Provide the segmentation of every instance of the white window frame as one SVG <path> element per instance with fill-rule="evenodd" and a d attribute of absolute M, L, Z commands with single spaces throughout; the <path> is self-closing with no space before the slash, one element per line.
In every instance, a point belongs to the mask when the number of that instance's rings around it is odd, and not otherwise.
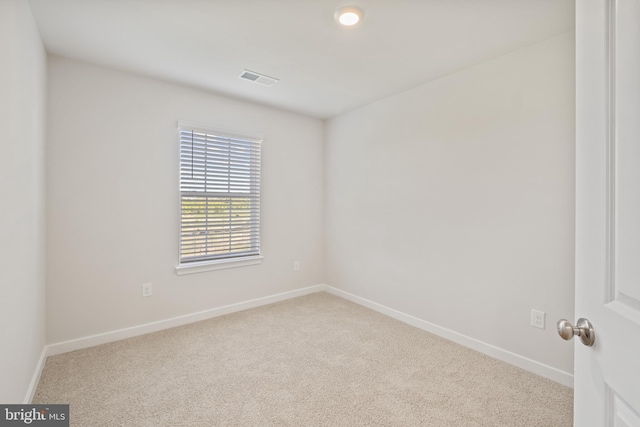
<path fill-rule="evenodd" d="M 179 185 L 179 201 L 178 208 L 179 214 L 178 249 L 178 264 L 175 272 L 180 275 L 259 264 L 263 261 L 260 245 L 261 224 L 260 213 L 260 185 L 261 181 L 260 170 L 260 156 L 261 148 L 258 148 L 258 169 L 257 196 L 253 192 L 253 197 L 257 197 L 257 210 L 258 229 L 257 234 L 251 238 L 252 244 L 254 244 L 254 237 L 257 239 L 257 254 L 253 249 L 251 254 L 244 255 L 231 253 L 227 255 L 211 256 L 213 259 L 193 260 L 183 260 L 182 255 L 183 233 L 182 218 L 182 199 L 185 194 L 190 195 L 196 194 L 189 191 L 183 191 L 183 180 L 181 172 L 183 161 L 179 153 L 179 169 L 178 175 Z M 192 131 L 197 133 L 211 135 L 222 139 L 226 138 L 245 141 L 252 144 L 260 146 L 263 140 L 262 135 L 252 135 L 244 133 L 232 132 L 214 127 L 186 121 L 178 121 L 178 140 L 179 152 L 182 153 L 181 133 Z M 207 194 L 211 197 L 211 193 L 204 191 L 200 194 Z"/>

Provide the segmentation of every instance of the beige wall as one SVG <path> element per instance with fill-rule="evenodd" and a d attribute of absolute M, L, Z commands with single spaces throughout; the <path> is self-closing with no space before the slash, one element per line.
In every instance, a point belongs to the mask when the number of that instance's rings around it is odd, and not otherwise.
<path fill-rule="evenodd" d="M 0 122 L 0 199 L 2 206 L 0 210 L 0 268 L 2 274 L 0 288 L 0 403 L 23 403 L 45 342 L 44 305 L 45 301 L 44 274 L 44 138 L 46 85 L 46 55 L 28 4 L 22 0 L 1 0 L 0 5 Z"/>
<path fill-rule="evenodd" d="M 573 346 L 557 338 L 555 323 L 559 318 L 573 319 L 574 287 L 574 34 L 566 34 L 390 97 L 331 119 L 326 127 L 325 174 L 325 213 L 327 284 L 550 367 L 573 374 Z M 531 308 L 546 311 L 546 330 L 530 327 Z"/>
<path fill-rule="evenodd" d="M 54 343 L 143 324 L 323 283 L 323 236 L 322 207 L 323 121 L 159 81 L 53 56 L 49 58 L 49 122 L 47 159 L 47 342 Z M 265 261 L 260 265 L 179 276 L 173 271 L 177 263 L 179 217 L 177 120 L 193 121 L 228 130 L 264 135 L 262 158 L 262 249 Z M 153 283 L 153 297 L 141 298 L 141 283 Z M 301 271 L 292 272 L 292 262 L 300 261 Z"/>

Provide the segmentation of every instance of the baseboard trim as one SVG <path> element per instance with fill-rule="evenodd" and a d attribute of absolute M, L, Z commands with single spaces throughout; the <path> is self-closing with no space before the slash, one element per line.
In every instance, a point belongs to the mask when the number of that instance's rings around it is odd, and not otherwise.
<path fill-rule="evenodd" d="M 30 404 L 32 401 L 39 383 L 41 375 L 43 371 L 46 362 L 48 346 L 45 345 L 42 350 L 31 380 L 24 399 L 22 404 Z"/>
<path fill-rule="evenodd" d="M 111 342 L 142 335 L 170 328 L 200 321 L 273 303 L 326 290 L 325 285 L 316 285 L 308 287 L 224 306 L 189 314 L 122 329 L 62 342 L 51 344 L 45 347 L 47 357 Z"/>
<path fill-rule="evenodd" d="M 573 375 L 555 368 L 520 355 L 448 329 L 410 315 L 330 286 L 324 284 L 324 290 L 332 294 L 376 311 L 413 326 L 439 336 L 510 364 L 521 368 L 566 386 L 573 388 Z"/>
<path fill-rule="evenodd" d="M 208 319 L 314 293 L 325 291 L 332 294 L 386 315 L 403 322 L 505 362 L 569 387 L 573 387 L 573 375 L 542 363 L 429 322 L 328 285 L 321 284 L 304 288 L 233 304 L 141 325 L 58 343 L 45 345 L 25 398 L 25 403 L 30 403 L 34 394 L 47 357 L 137 336 Z"/>

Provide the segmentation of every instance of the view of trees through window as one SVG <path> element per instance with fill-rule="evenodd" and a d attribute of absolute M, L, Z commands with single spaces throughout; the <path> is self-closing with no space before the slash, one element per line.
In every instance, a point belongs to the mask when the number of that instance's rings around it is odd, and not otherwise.
<path fill-rule="evenodd" d="M 181 203 L 182 218 L 181 253 L 181 258 L 201 257 L 219 254 L 227 254 L 248 252 L 252 248 L 251 233 L 252 220 L 251 216 L 252 200 L 247 197 L 197 197 L 183 196 Z"/>

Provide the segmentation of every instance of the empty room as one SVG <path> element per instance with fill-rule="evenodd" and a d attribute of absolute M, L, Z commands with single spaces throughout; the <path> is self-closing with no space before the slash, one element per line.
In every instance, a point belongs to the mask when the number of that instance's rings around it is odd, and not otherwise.
<path fill-rule="evenodd" d="M 0 263 L 0 425 L 143 426 L 640 426 L 640 238 L 640 1 L 623 0 L 0 0 Z"/>

